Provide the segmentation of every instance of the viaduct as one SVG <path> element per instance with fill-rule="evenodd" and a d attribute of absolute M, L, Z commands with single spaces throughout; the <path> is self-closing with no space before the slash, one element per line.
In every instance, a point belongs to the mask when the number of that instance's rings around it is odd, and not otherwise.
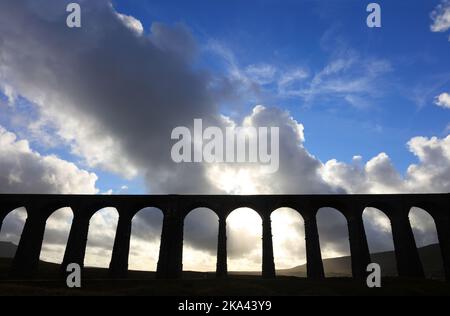
<path fill-rule="evenodd" d="M 152 207 L 161 209 L 164 216 L 157 272 L 157 278 L 172 279 L 180 278 L 182 273 L 183 234 L 184 219 L 191 210 L 202 207 L 208 208 L 215 212 L 219 219 L 219 225 L 217 245 L 217 277 L 227 277 L 227 251 L 226 218 L 235 209 L 245 207 L 255 210 L 262 217 L 262 278 L 274 278 L 276 274 L 274 261 L 271 225 L 271 213 L 282 207 L 289 207 L 299 212 L 304 219 L 308 278 L 317 279 L 324 278 L 324 271 L 320 247 L 316 216 L 319 209 L 325 207 L 335 208 L 343 214 L 347 221 L 351 254 L 352 273 L 354 278 L 365 278 L 366 268 L 371 260 L 362 215 L 365 207 L 374 207 L 385 213 L 391 222 L 398 271 L 399 277 L 424 278 L 424 271 L 418 253 L 408 215 L 411 207 L 418 207 L 427 211 L 433 218 L 435 222 L 444 265 L 446 279 L 450 281 L 450 194 L 362 195 L 268 195 L 246 196 L 220 195 L 117 195 L 113 196 L 93 195 L 10 195 L 0 194 L 0 229 L 4 219 L 8 213 L 20 207 L 25 207 L 28 215 L 11 269 L 11 277 L 27 279 L 32 278 L 37 270 L 47 220 L 53 212 L 64 207 L 70 207 L 74 215 L 62 265 L 64 267 L 71 263 L 76 263 L 83 267 L 90 219 L 99 210 L 106 207 L 115 207 L 119 214 L 119 218 L 110 265 L 110 276 L 115 277 L 125 277 L 128 269 L 128 260 L 132 222 L 133 217 L 142 209 Z"/>

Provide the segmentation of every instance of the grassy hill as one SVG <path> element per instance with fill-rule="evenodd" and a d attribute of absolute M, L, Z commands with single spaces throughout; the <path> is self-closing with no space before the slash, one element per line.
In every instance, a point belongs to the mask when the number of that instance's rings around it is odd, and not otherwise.
<path fill-rule="evenodd" d="M 0 241 L 0 258 L 13 258 L 15 255 L 17 248 L 18 247 L 14 244 L 10 242 L 8 242 Z"/>
<path fill-rule="evenodd" d="M 434 244 L 418 249 L 419 253 L 427 278 L 440 279 L 444 278 L 443 266 L 439 244 Z M 351 256 L 345 256 L 345 257 L 326 259 L 323 260 L 325 272 L 326 272 L 327 276 L 336 277 L 351 277 Z M 395 254 L 393 251 L 371 254 L 372 263 L 373 262 L 380 264 L 383 276 L 397 276 L 397 272 Z M 280 270 L 276 271 L 278 275 L 302 277 L 306 277 L 306 264 L 295 267 L 291 269 Z"/>

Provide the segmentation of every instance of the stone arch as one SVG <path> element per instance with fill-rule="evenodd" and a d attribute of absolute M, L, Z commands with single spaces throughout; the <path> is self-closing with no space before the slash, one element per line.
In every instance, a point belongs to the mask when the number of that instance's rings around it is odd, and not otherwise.
<path fill-rule="evenodd" d="M 242 213 L 242 210 L 251 211 L 258 215 L 258 216 L 262 221 L 263 217 L 263 213 L 259 207 L 250 203 L 233 203 L 232 206 L 228 207 L 228 209 L 226 213 L 225 211 L 226 219 L 233 213 L 237 211 Z"/>
<path fill-rule="evenodd" d="M 63 260 L 64 255 L 74 215 L 72 209 L 69 207 L 65 207 L 54 210 L 46 220 L 45 232 L 40 255 L 40 260 L 47 262 L 61 264 Z"/>
<path fill-rule="evenodd" d="M 1 209 L 0 212 L 0 220 L 3 220 L 0 223 L 4 223 L 5 219 L 12 213 L 19 211 L 26 216 L 22 216 L 22 218 L 26 219 L 28 216 L 28 211 L 26 205 L 14 205 L 16 206 L 9 207 L 5 209 Z M 0 229 L 2 229 L 2 226 L 0 226 Z"/>
<path fill-rule="evenodd" d="M 319 238 L 324 267 L 325 277 L 350 277 L 352 274 L 348 228 L 347 220 L 343 212 L 333 207 L 321 207 L 317 212 L 317 222 L 319 234 Z M 326 259 L 333 259 L 332 261 Z"/>
<path fill-rule="evenodd" d="M 216 270 L 217 260 L 218 221 L 219 217 L 215 211 L 209 208 L 203 207 L 199 207 L 189 211 L 184 219 L 183 248 L 183 271 L 189 271 L 212 272 Z M 195 243 L 196 247 L 190 245 Z"/>
<path fill-rule="evenodd" d="M 262 219 L 260 214 L 254 209 L 243 207 L 234 209 L 226 218 L 227 230 L 227 240 L 228 262 L 228 270 L 232 272 L 237 271 L 258 272 L 258 275 L 262 270 Z"/>
<path fill-rule="evenodd" d="M 272 210 L 271 217 L 273 241 L 274 259 L 277 270 L 277 275 L 292 275 L 306 277 L 306 269 L 299 274 L 291 268 L 306 264 L 306 250 L 305 239 L 304 220 L 302 215 L 295 209 L 288 207 L 282 207 Z"/>
<path fill-rule="evenodd" d="M 190 203 L 186 205 L 183 205 L 182 213 L 183 215 L 183 220 L 184 220 L 192 213 L 200 209 L 206 209 L 213 213 L 218 217 L 222 214 L 219 214 L 218 210 L 218 206 L 211 203 L 208 203 L 201 201 L 198 202 Z"/>
<path fill-rule="evenodd" d="M 410 209 L 408 214 L 416 245 L 418 249 L 419 255 L 424 271 L 426 277 L 438 279 L 444 278 L 443 269 L 443 263 L 439 245 L 435 221 L 430 212 L 420 207 L 413 206 Z"/>
<path fill-rule="evenodd" d="M 117 209 L 112 207 L 104 207 L 104 208 L 97 210 L 90 219 L 86 250 L 84 264 L 87 267 L 96 267 L 107 268 L 110 263 L 119 216 Z"/>
<path fill-rule="evenodd" d="M 390 219 L 386 213 L 378 208 L 374 207 L 366 207 L 363 212 L 363 221 L 368 243 L 369 249 L 371 256 L 371 262 L 378 263 L 384 276 L 396 276 L 398 275 L 394 244 Z"/>
<path fill-rule="evenodd" d="M 317 213 L 322 210 L 328 210 L 328 212 L 334 211 L 335 212 L 342 216 L 347 217 L 346 211 L 347 207 L 347 205 L 340 203 L 325 203 L 321 204 L 317 203 L 316 204 L 312 204 L 314 205 L 315 209 L 317 209 Z"/>
<path fill-rule="evenodd" d="M 160 208 L 154 207 L 146 207 L 141 209 L 133 216 L 130 240 L 129 263 L 129 270 L 150 271 L 156 271 L 158 259 L 161 240 L 161 236 L 164 213 Z"/>

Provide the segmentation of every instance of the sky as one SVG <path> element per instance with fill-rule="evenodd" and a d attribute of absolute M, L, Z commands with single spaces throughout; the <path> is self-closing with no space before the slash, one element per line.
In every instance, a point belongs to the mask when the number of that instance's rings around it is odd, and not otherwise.
<path fill-rule="evenodd" d="M 369 28 L 366 23 L 368 0 L 312 0 L 146 1 L 80 0 L 82 28 L 69 29 L 66 25 L 66 6 L 71 1 L 3 0 L 0 7 L 0 193 L 172 194 L 195 193 L 208 194 L 407 193 L 450 192 L 450 16 L 450 0 L 377 1 L 381 8 L 381 28 Z M 191 163 L 175 164 L 170 156 L 172 144 L 171 131 L 178 126 L 191 126 L 198 117 L 208 126 L 278 127 L 280 131 L 280 169 L 274 174 L 266 175 L 258 165 Z M 237 210 L 228 217 L 229 268 L 237 270 L 260 269 L 261 220 L 250 210 Z M 210 210 L 195 210 L 186 220 L 184 262 L 185 269 L 214 270 L 217 220 Z M 272 216 L 277 267 L 288 268 L 305 262 L 303 220 L 294 210 L 281 209 Z M 156 264 L 162 216 L 158 210 L 145 210 L 134 219 L 131 258 L 131 268 L 152 269 Z M 108 266 L 117 217 L 115 210 L 105 209 L 92 218 L 87 259 L 89 264 Z M 323 209 L 318 214 L 322 251 L 325 257 L 349 254 L 345 222 L 336 210 Z M 57 262 L 61 258 L 71 221 L 71 210 L 59 210 L 48 222 L 46 237 L 41 258 Z M 372 251 L 393 249 L 389 223 L 380 211 L 372 209 L 365 212 L 366 231 Z M 410 216 L 418 246 L 436 242 L 433 222 L 424 211 L 415 209 Z M 5 220 L 0 238 L 17 242 L 27 213 L 19 209 Z"/>

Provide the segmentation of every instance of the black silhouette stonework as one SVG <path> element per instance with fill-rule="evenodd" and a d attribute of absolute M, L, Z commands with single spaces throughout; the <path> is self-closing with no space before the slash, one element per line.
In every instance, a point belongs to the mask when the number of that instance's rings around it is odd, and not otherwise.
<path fill-rule="evenodd" d="M 418 253 L 408 216 L 411 207 L 419 207 L 429 212 L 435 222 L 444 265 L 446 279 L 450 281 L 450 194 L 361 195 L 260 195 L 256 196 L 210 195 L 143 195 L 139 196 L 69 195 L 12 195 L 2 194 L 0 198 L 0 230 L 4 219 L 10 212 L 20 207 L 25 207 L 28 215 L 10 273 L 12 277 L 22 279 L 32 278 L 37 270 L 47 220 L 53 212 L 64 207 L 71 207 L 74 217 L 62 265 L 62 270 L 70 263 L 77 263 L 83 268 L 90 219 L 99 210 L 106 207 L 115 207 L 119 214 L 119 219 L 110 266 L 110 277 L 124 278 L 127 274 L 132 220 L 135 214 L 144 208 L 153 207 L 161 209 L 164 215 L 159 258 L 157 268 L 157 277 L 163 279 L 179 279 L 182 273 L 183 237 L 184 219 L 190 211 L 200 207 L 209 208 L 218 215 L 219 221 L 217 256 L 217 278 L 227 277 L 227 251 L 226 218 L 235 209 L 245 207 L 255 210 L 262 217 L 263 245 L 262 272 L 263 278 L 274 278 L 276 273 L 274 261 L 271 222 L 270 214 L 280 207 L 288 207 L 298 211 L 304 217 L 308 279 L 320 279 L 325 276 L 321 255 L 316 216 L 318 209 L 325 207 L 331 207 L 340 211 L 347 219 L 349 235 L 353 277 L 360 279 L 366 275 L 365 269 L 371 260 L 362 218 L 362 213 L 366 207 L 374 207 L 384 212 L 389 218 L 391 223 L 399 276 L 420 278 L 424 278 L 424 271 Z"/>

